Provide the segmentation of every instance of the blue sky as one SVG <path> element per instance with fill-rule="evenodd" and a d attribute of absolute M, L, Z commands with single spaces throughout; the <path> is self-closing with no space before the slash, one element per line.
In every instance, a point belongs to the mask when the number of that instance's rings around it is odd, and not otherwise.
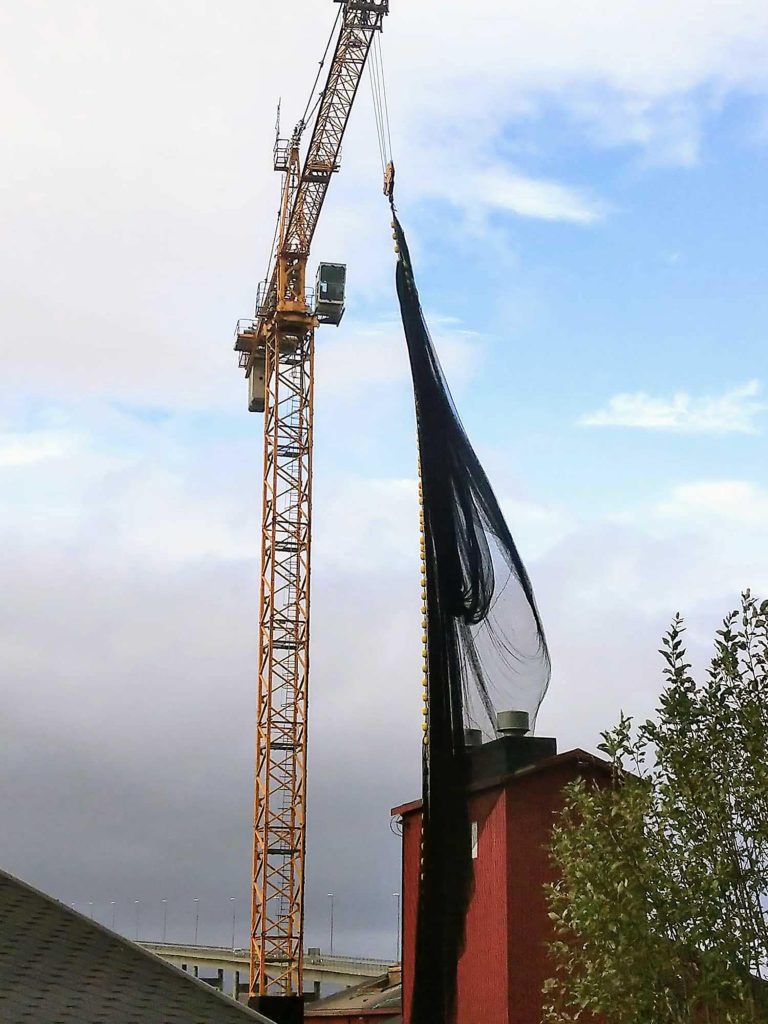
<path fill-rule="evenodd" d="M 148 928 L 167 896 L 173 928 L 187 929 L 193 889 L 207 900 L 208 928 L 227 934 L 229 895 L 247 888 L 255 660 L 261 420 L 246 413 L 246 391 L 230 347 L 235 320 L 250 313 L 268 253 L 280 187 L 269 163 L 277 98 L 288 128 L 301 111 L 334 11 L 326 0 L 273 3 L 101 4 L 46 1 L 1 15 L 9 48 L 0 83 L 9 103 L 0 156 L 6 172 L 0 210 L 7 245 L 0 259 L 0 320 L 4 367 L 0 412 L 0 519 L 7 600 L 0 625 L 6 715 L 3 773 L 19 780 L 5 810 L 19 826 L 0 846 L 1 864 L 69 901 L 146 900 Z M 675 610 L 687 614 L 695 660 L 701 664 L 716 624 L 746 585 L 768 594 L 767 331 L 768 10 L 763 1 L 596 4 L 487 2 L 481 16 L 463 2 L 393 3 L 383 40 L 401 214 L 415 255 L 423 301 L 461 414 L 488 469 L 532 575 L 553 650 L 553 682 L 539 725 L 566 746 L 592 747 L 620 710 L 647 715 L 660 687 L 657 640 Z M 395 306 L 391 241 L 366 82 L 314 246 L 314 257 L 348 263 L 348 312 L 341 327 L 318 333 L 310 846 L 307 935 L 322 945 L 328 891 L 336 891 L 339 944 L 359 953 L 388 950 L 399 850 L 388 828 L 388 809 L 418 790 L 418 586 L 414 427 L 406 359 Z M 296 72 L 288 74 L 284 41 L 290 31 Z"/>

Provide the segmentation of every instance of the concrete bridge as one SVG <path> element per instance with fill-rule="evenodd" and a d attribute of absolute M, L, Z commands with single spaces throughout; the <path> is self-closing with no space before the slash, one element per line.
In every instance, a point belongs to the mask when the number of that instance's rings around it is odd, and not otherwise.
<path fill-rule="evenodd" d="M 140 942 L 142 946 L 172 964 L 190 972 L 236 998 L 247 990 L 249 963 L 248 950 L 223 947 L 155 942 Z M 391 962 L 380 959 L 321 954 L 316 948 L 312 948 L 304 955 L 304 988 L 318 995 L 322 992 L 333 991 L 352 986 L 385 974 L 391 966 Z M 225 985 L 225 975 L 229 984 Z"/>

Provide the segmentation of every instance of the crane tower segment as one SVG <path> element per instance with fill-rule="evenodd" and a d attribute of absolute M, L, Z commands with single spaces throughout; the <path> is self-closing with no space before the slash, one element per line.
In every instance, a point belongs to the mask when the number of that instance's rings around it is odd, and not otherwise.
<path fill-rule="evenodd" d="M 276 140 L 274 168 L 284 175 L 275 260 L 268 280 L 260 287 L 254 319 L 238 321 L 235 347 L 249 383 L 249 410 L 264 413 L 263 486 L 258 677 L 249 996 L 300 996 L 302 992 L 304 875 L 306 840 L 306 797 L 314 360 L 314 331 L 319 322 L 338 322 L 338 318 L 319 316 L 306 286 L 306 268 L 312 240 L 332 176 L 338 170 L 341 144 L 375 32 L 380 31 L 389 0 L 333 0 L 341 4 L 339 33 L 303 164 L 299 153 L 305 125 L 300 121 L 290 140 Z"/>

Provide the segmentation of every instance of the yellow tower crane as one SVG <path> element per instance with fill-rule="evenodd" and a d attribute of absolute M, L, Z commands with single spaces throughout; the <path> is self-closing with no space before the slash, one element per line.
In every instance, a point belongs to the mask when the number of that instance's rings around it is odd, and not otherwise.
<path fill-rule="evenodd" d="M 238 321 L 235 348 L 248 381 L 249 410 L 264 413 L 263 490 L 250 970 L 250 997 L 302 995 L 304 878 L 306 833 L 306 780 L 312 483 L 314 332 L 319 323 L 339 323 L 344 310 L 345 266 L 320 263 L 314 294 L 305 285 L 311 243 L 332 176 L 339 168 L 340 147 L 375 34 L 381 31 L 389 0 L 334 0 L 340 6 L 328 50 L 336 33 L 335 47 L 303 164 L 299 153 L 305 124 L 302 118 L 290 139 L 276 139 L 273 166 L 283 175 L 282 198 L 275 246 L 267 280 L 259 288 L 254 319 Z"/>

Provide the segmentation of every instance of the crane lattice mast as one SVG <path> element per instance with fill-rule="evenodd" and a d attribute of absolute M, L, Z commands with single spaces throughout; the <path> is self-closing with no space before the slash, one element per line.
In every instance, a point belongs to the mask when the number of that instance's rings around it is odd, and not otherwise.
<path fill-rule="evenodd" d="M 303 165 L 299 154 L 304 123 L 300 121 L 290 140 L 276 139 L 274 167 L 283 174 L 282 201 L 272 273 L 260 287 L 254 319 L 238 322 L 235 347 L 249 383 L 249 410 L 264 413 L 263 489 L 251 936 L 250 945 L 250 997 L 302 995 L 304 874 L 306 833 L 306 777 L 312 487 L 314 332 L 319 323 L 338 323 L 343 312 L 344 267 L 322 264 L 315 299 L 306 289 L 306 268 L 312 239 L 333 173 L 339 169 L 340 146 L 375 33 L 381 30 L 389 0 L 333 0 L 340 4 L 338 37 Z"/>

